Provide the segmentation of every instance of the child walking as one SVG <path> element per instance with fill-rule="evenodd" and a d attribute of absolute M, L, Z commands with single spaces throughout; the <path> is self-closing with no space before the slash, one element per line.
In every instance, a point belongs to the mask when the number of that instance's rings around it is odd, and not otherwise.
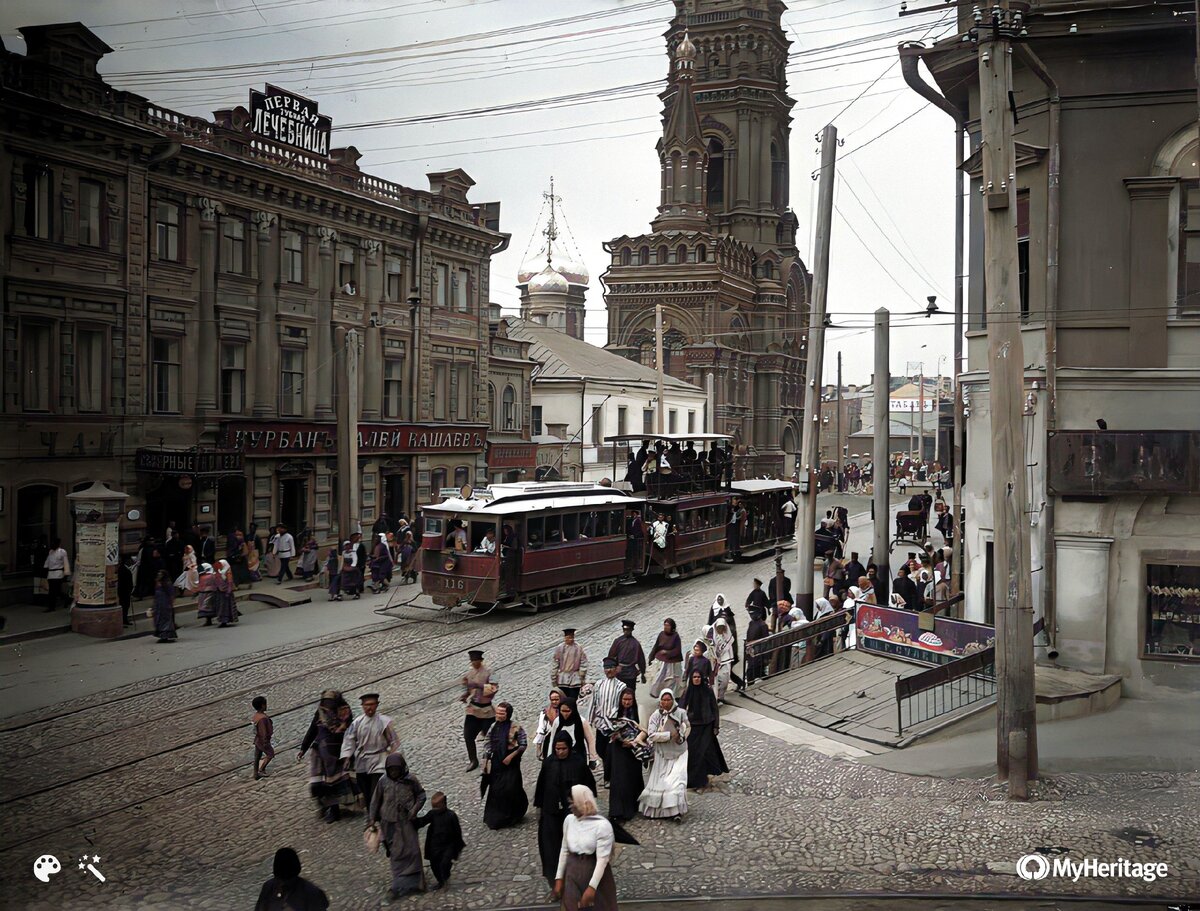
<path fill-rule="evenodd" d="M 426 835 L 425 850 L 425 858 L 429 863 L 437 882 L 433 890 L 441 889 L 448 881 L 453 863 L 459 856 L 465 844 L 462 837 L 461 828 L 457 815 L 447 807 L 446 798 L 444 792 L 436 791 L 431 798 L 431 810 L 416 819 L 415 824 L 418 829 L 428 824 L 429 829 Z"/>
<path fill-rule="evenodd" d="M 273 731 L 273 721 L 266 713 L 267 705 L 266 697 L 259 695 L 252 700 L 252 707 L 256 710 L 252 720 L 254 728 L 254 779 L 257 780 L 264 776 L 268 764 L 274 758 L 275 752 L 272 745 Z"/>

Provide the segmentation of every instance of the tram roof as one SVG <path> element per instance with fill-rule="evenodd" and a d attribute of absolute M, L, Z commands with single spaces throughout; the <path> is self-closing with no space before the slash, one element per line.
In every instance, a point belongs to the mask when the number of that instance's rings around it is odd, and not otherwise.
<path fill-rule="evenodd" d="M 733 480 L 730 485 L 731 491 L 750 494 L 776 490 L 794 490 L 798 485 L 794 481 L 771 479 L 748 479 L 744 480 Z"/>
<path fill-rule="evenodd" d="M 429 505 L 428 510 L 465 514 L 508 515 L 557 508 L 611 505 L 627 505 L 633 498 L 628 492 L 596 483 L 595 482 L 521 482 L 492 484 L 485 490 L 477 491 L 473 499 L 465 500 L 460 497 L 451 497 L 440 503 Z"/>
<path fill-rule="evenodd" d="M 715 433 L 637 433 L 633 434 L 623 434 L 604 437 L 606 442 L 615 443 L 648 440 L 652 441 L 685 442 L 689 441 L 704 442 L 726 441 L 734 439 L 731 435 Z"/>

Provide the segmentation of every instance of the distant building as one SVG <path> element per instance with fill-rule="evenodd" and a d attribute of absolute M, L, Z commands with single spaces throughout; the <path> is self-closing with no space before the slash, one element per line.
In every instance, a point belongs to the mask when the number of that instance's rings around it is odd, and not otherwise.
<path fill-rule="evenodd" d="M 1195 691 L 1200 656 L 1200 178 L 1197 122 L 1195 18 L 1154 3 L 1102 4 L 1080 2 L 1033 3 L 1012 57 L 1014 117 L 1017 121 L 1014 224 L 1018 249 L 1024 376 L 1024 460 L 1031 478 L 1029 502 L 1021 505 L 1031 527 L 1034 615 L 1045 619 L 1050 645 L 1037 647 L 1037 657 L 1085 671 L 1122 675 L 1126 694 L 1147 696 L 1171 687 Z M 970 242 L 966 395 L 966 608 L 968 620 L 994 620 L 993 506 L 1005 494 L 994 487 L 991 472 L 991 420 L 983 273 L 980 110 L 976 48 L 955 35 L 929 48 L 905 47 L 901 52 L 922 59 L 945 96 L 965 120 L 974 151 L 967 160 Z M 970 6 L 958 7 L 960 34 L 973 26 Z"/>

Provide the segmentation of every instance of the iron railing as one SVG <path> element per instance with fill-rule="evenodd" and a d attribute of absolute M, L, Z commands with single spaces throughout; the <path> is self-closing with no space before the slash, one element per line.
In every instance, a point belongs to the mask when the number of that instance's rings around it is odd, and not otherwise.
<path fill-rule="evenodd" d="M 995 650 L 994 646 L 908 677 L 898 678 L 895 685 L 897 708 L 898 732 L 989 698 L 996 695 Z"/>
<path fill-rule="evenodd" d="M 831 648 L 817 655 L 818 650 L 812 640 L 827 634 L 834 636 L 843 628 L 853 623 L 853 615 L 848 611 L 840 611 L 812 623 L 797 627 L 792 627 L 746 644 L 745 648 L 747 683 L 774 675 L 790 669 L 795 661 L 805 664 L 832 655 L 835 651 Z M 802 656 L 795 653 L 802 645 L 803 651 Z"/>

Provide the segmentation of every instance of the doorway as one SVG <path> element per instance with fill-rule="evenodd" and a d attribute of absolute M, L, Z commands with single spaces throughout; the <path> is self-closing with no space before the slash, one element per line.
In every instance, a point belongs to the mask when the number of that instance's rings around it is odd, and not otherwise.
<path fill-rule="evenodd" d="M 193 482 L 191 476 L 162 476 L 157 487 L 146 498 L 146 535 L 157 541 L 162 541 L 169 522 L 174 521 L 176 529 L 180 531 L 191 528 L 195 519 L 193 515 Z"/>
<path fill-rule="evenodd" d="M 280 520 L 299 542 L 302 537 L 302 533 L 307 530 L 308 506 L 308 478 L 288 478 L 280 480 Z"/>
<path fill-rule="evenodd" d="M 51 485 L 34 485 L 20 489 L 17 495 L 17 516 L 15 564 L 10 571 L 21 572 L 34 568 L 35 556 L 48 551 L 48 546 L 59 534 L 57 515 L 58 488 Z"/>
<path fill-rule="evenodd" d="M 229 534 L 236 528 L 246 529 L 246 483 L 244 477 L 222 478 L 218 483 L 217 500 L 217 514 L 221 534 Z"/>
<path fill-rule="evenodd" d="M 384 485 L 382 509 L 393 522 L 406 512 L 405 499 L 405 493 L 407 485 L 407 476 L 403 474 L 393 474 L 383 476 Z"/>

